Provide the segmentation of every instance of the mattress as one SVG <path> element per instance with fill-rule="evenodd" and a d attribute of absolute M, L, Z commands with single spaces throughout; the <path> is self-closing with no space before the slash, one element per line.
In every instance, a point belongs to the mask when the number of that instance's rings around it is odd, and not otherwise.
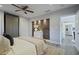
<path fill-rule="evenodd" d="M 40 39 L 32 37 L 19 37 L 19 39 L 22 39 L 31 43 L 35 45 L 37 55 L 40 55 L 45 53 L 46 52 L 45 48 L 46 50 L 47 46 L 44 41 L 43 39 Z"/>
<path fill-rule="evenodd" d="M 15 38 L 14 39 L 14 46 L 12 47 L 11 48 L 7 55 L 36 55 L 35 45 L 32 44 L 28 42 L 21 39 Z"/>
<path fill-rule="evenodd" d="M 2 36 L 0 36 L 0 54 L 3 55 L 37 55 L 44 54 L 46 48 L 46 44 L 45 44 L 44 40 L 36 39 L 38 38 L 28 37 L 20 37 L 14 38 L 14 45 L 12 46 L 10 46 L 10 42 L 9 39 L 6 38 Z"/>

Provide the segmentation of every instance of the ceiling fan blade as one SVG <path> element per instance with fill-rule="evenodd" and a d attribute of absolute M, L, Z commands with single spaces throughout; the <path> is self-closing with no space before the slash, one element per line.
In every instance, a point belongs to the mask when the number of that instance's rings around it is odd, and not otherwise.
<path fill-rule="evenodd" d="M 22 11 L 20 10 L 15 10 L 15 12 Z"/>
<path fill-rule="evenodd" d="M 17 12 L 17 11 L 21 11 L 21 10 L 24 11 L 25 14 L 27 14 L 27 12 L 34 13 L 34 11 L 31 11 L 31 10 L 26 10 L 27 8 L 30 8 L 28 6 L 26 6 L 22 8 L 18 6 L 16 4 L 10 4 L 20 9 L 20 10 L 15 10 Z M 28 11 L 26 12 L 26 11 Z"/>
<path fill-rule="evenodd" d="M 25 10 L 29 7 L 27 6 L 25 6 L 21 9 Z"/>
<path fill-rule="evenodd" d="M 14 4 L 10 4 L 12 5 L 20 9 L 22 8 Z"/>
<path fill-rule="evenodd" d="M 26 12 L 23 13 L 28 14 Z"/>
<path fill-rule="evenodd" d="M 27 11 L 33 13 L 34 13 L 34 11 L 26 10 Z"/>

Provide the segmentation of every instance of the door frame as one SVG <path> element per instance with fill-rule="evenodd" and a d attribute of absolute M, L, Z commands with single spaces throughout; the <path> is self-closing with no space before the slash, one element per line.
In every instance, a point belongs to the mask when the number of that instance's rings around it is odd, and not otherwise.
<path fill-rule="evenodd" d="M 66 20 L 61 19 L 64 17 L 68 17 L 73 16 L 74 18 L 74 23 L 75 21 L 75 16 L 77 15 L 73 14 L 71 14 L 69 15 L 61 16 L 60 19 L 60 45 L 62 45 L 62 40 L 63 42 L 62 37 L 62 31 L 63 25 L 64 23 L 68 22 L 67 23 L 73 23 L 73 21 L 69 22 L 71 21 L 67 22 Z M 62 20 L 63 20 L 63 21 L 62 22 Z M 75 23 L 74 24 L 75 26 Z M 66 22 L 65 22 L 65 21 L 66 21 Z"/>
<path fill-rule="evenodd" d="M 6 33 L 6 15 L 10 15 L 18 18 L 18 37 L 19 35 L 19 16 L 15 15 L 5 12 L 4 13 L 4 33 Z"/>

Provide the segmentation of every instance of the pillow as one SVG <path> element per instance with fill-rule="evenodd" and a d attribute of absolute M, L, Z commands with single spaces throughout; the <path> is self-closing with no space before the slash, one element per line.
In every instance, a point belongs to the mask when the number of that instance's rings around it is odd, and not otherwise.
<path fill-rule="evenodd" d="M 9 39 L 11 47 L 12 45 L 13 47 L 14 41 L 14 40 L 12 36 L 8 34 L 4 33 L 3 36 Z"/>
<path fill-rule="evenodd" d="M 7 54 L 10 49 L 10 43 L 8 39 L 0 35 L 0 54 L 2 55 L 3 54 Z"/>

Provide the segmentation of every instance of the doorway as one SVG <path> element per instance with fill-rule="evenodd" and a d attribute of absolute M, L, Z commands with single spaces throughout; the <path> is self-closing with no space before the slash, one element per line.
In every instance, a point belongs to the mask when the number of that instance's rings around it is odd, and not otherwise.
<path fill-rule="evenodd" d="M 68 43 L 69 41 L 72 42 L 73 39 L 74 41 L 74 34 L 73 33 L 75 29 L 75 15 L 68 15 L 70 16 L 66 16 L 59 18 L 61 19 L 60 24 L 60 42 L 61 46 L 63 43 L 68 44 L 69 44 L 71 43 Z M 68 40 L 67 39 L 68 37 Z M 67 41 L 67 42 L 66 42 L 66 41 Z"/>
<path fill-rule="evenodd" d="M 74 46 L 74 42 L 72 42 L 76 39 L 74 39 L 75 35 L 74 36 L 75 28 L 75 15 L 71 15 L 69 16 L 61 17 L 60 28 L 60 43 L 62 47 L 64 50 L 64 54 L 69 55 L 73 54 L 72 55 L 77 53 L 74 51 L 76 51 Z"/>
<path fill-rule="evenodd" d="M 12 36 L 13 37 L 18 37 L 19 35 L 19 17 L 18 16 L 7 13 L 4 13 L 4 33 L 6 33 Z"/>

